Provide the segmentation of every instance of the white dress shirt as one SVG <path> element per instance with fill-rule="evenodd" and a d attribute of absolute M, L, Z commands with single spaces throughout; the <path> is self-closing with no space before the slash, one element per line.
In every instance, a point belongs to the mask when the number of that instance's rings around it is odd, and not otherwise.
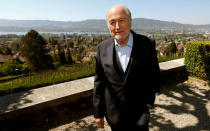
<path fill-rule="evenodd" d="M 120 62 L 122 68 L 125 73 L 127 66 L 130 59 L 131 52 L 133 45 L 133 35 L 130 31 L 129 38 L 129 39 L 125 46 L 120 46 L 122 45 L 118 44 L 117 40 L 115 38 L 115 44 L 116 52 L 118 55 Z"/>

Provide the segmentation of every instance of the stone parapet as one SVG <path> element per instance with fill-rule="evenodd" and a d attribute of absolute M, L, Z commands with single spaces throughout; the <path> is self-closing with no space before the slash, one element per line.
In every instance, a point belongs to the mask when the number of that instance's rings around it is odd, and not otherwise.
<path fill-rule="evenodd" d="M 178 83 L 182 82 L 186 80 L 187 80 L 187 72 L 185 68 L 184 62 L 184 58 L 180 58 L 182 59 L 178 59 L 165 62 L 159 63 L 160 68 L 161 72 L 161 85 Z"/>

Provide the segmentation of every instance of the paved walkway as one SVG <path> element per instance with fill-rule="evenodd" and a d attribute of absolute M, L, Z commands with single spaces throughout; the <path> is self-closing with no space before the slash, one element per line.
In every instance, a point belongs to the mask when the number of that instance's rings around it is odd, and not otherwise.
<path fill-rule="evenodd" d="M 186 81 L 186 82 L 175 85 L 163 87 L 160 93 L 157 97 L 155 104 L 155 109 L 150 110 L 151 116 L 149 126 L 151 131 L 167 130 L 172 131 L 182 130 L 191 131 L 206 130 L 210 130 L 210 87 L 203 85 L 198 85 L 192 84 Z M 91 115 L 94 111 L 90 110 L 89 111 L 85 111 L 81 113 L 77 114 L 77 116 L 85 116 L 83 117 L 77 118 L 73 120 L 68 117 L 60 119 L 42 126 L 43 127 L 37 127 L 40 129 L 34 128 L 30 130 L 38 130 L 61 131 L 110 131 L 109 126 L 105 122 L 105 129 L 97 129 L 94 120 L 93 115 Z M 88 113 L 89 115 L 84 115 Z"/>

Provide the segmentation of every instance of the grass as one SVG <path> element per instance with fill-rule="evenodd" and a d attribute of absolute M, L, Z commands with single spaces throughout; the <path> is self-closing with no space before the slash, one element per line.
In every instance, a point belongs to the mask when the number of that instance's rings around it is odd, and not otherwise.
<path fill-rule="evenodd" d="M 13 79 L 15 79 L 21 77 L 23 75 L 10 75 L 12 76 L 8 76 L 0 77 L 0 83 L 12 80 Z"/>
<path fill-rule="evenodd" d="M 93 64 L 74 64 L 76 65 L 69 66 L 65 66 L 61 67 L 57 70 L 51 70 L 38 73 L 30 74 L 32 75 L 20 77 L 16 79 L 12 79 L 5 82 L 0 82 L 0 95 L 2 95 L 14 93 L 19 91 L 28 90 L 34 88 L 42 87 L 45 86 L 59 83 L 69 81 L 94 75 L 95 69 L 95 65 Z"/>
<path fill-rule="evenodd" d="M 173 55 L 168 57 L 166 56 L 162 56 L 158 57 L 158 59 L 159 63 L 168 61 L 176 59 L 184 58 L 184 56 L 182 55 L 179 56 Z"/>

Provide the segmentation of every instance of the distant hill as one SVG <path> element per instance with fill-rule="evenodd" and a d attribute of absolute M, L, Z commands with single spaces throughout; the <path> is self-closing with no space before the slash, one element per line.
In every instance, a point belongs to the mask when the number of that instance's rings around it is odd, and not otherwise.
<path fill-rule="evenodd" d="M 16 20 L 0 19 L 0 32 L 25 32 L 31 30 L 29 29 L 34 29 L 38 31 L 47 32 L 72 32 L 76 31 L 95 32 L 101 32 L 108 31 L 107 25 L 105 20 L 92 19 L 88 20 L 74 22 L 72 21 L 60 21 L 40 20 Z M 141 18 L 134 18 L 133 21 L 133 29 L 137 30 L 141 30 L 168 29 L 201 29 L 210 30 L 210 24 L 206 25 L 201 25 L 183 24 L 175 22 L 162 21 L 158 20 L 149 19 Z"/>

